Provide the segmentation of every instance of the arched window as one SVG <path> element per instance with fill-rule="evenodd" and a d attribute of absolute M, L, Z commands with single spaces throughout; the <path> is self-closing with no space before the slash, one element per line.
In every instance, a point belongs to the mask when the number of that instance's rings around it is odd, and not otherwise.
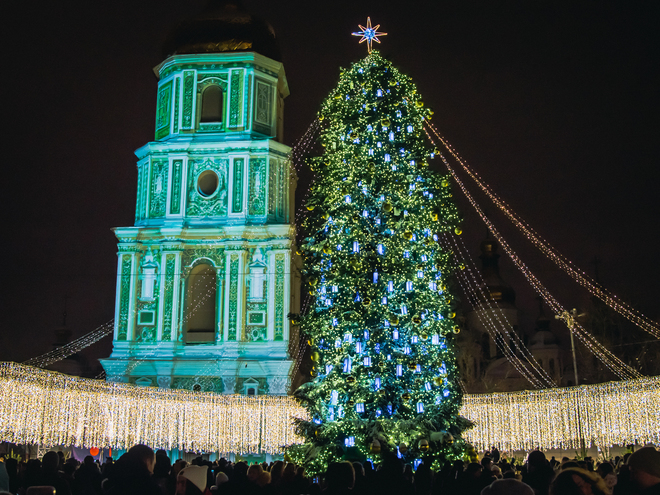
<path fill-rule="evenodd" d="M 222 122 L 223 96 L 223 91 L 218 85 L 211 85 L 204 90 L 202 94 L 202 100 L 200 122 L 204 123 L 215 122 Z"/>
<path fill-rule="evenodd" d="M 186 295 L 186 312 L 184 317 L 186 321 L 185 343 L 210 343 L 215 341 L 216 321 L 216 271 L 211 265 L 201 264 L 193 268 L 187 280 Z"/>

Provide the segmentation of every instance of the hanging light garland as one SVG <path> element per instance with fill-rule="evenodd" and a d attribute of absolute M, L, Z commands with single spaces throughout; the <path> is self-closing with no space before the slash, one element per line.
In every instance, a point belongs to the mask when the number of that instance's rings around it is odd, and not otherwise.
<path fill-rule="evenodd" d="M 477 173 L 473 171 L 448 142 L 433 125 L 427 122 L 426 125 L 478 186 L 518 229 L 522 231 L 526 238 L 544 254 L 576 281 L 615 310 L 635 324 L 640 328 L 655 337 L 660 338 L 660 324 L 652 320 L 633 308 L 593 280 L 583 271 L 579 269 L 569 260 L 555 249 L 514 212 L 507 204 L 496 195 Z"/>
<path fill-rule="evenodd" d="M 11 363 L 0 363 L 0 440 L 9 442 L 48 445 L 72 445 L 84 447 L 97 447 L 128 448 L 137 443 L 145 443 L 155 448 L 178 449 L 197 452 L 282 453 L 282 447 L 302 440 L 294 432 L 292 424 L 293 417 L 306 417 L 306 411 L 289 397 L 225 395 L 119 384 L 68 376 Z"/>
<path fill-rule="evenodd" d="M 223 395 L 112 383 L 69 376 L 12 363 L 0 363 L 0 441 L 27 444 L 127 448 L 137 443 L 144 443 L 155 448 L 176 449 L 200 452 L 243 453 L 283 453 L 282 446 L 302 442 L 294 432 L 293 418 L 306 418 L 306 412 L 292 397 Z M 460 414 L 474 422 L 476 426 L 464 433 L 464 439 L 480 450 L 495 445 L 501 450 L 558 449 L 580 449 L 579 422 L 585 439 L 599 446 L 660 443 L 660 376 L 641 379 L 573 387 L 464 396 Z"/>
<path fill-rule="evenodd" d="M 562 314 L 565 310 L 511 248 L 490 220 L 476 202 L 447 160 L 442 153 L 437 153 L 474 209 L 490 230 L 516 266 L 523 274 L 530 284 L 551 308 L 555 314 Z M 599 342 L 576 321 L 568 328 L 579 340 L 613 372 L 622 379 L 638 378 L 643 377 L 640 373 L 622 361 Z M 433 144 L 436 144 L 431 135 L 425 130 L 426 134 Z"/>
<path fill-rule="evenodd" d="M 462 238 L 455 236 L 445 235 L 442 240 L 448 246 L 460 260 L 465 269 L 458 271 L 458 279 L 464 289 L 471 295 L 473 300 L 482 301 L 485 308 L 489 310 L 485 315 L 491 335 L 502 352 L 517 369 L 521 367 L 525 369 L 525 375 L 532 372 L 532 378 L 527 380 L 538 388 L 555 386 L 553 379 L 536 360 L 508 320 L 501 308 L 494 306 L 484 290 L 486 284 L 480 272 L 477 268 Z M 513 342 L 516 349 L 523 357 L 527 364 L 511 349 L 507 342 Z M 477 315 L 481 321 L 483 312 L 479 311 Z M 453 248 L 448 245 L 451 240 Z M 537 374 L 539 378 L 535 377 L 533 373 Z M 491 313 L 496 321 L 491 318 Z M 531 370 L 526 369 L 530 366 Z"/>
<path fill-rule="evenodd" d="M 476 423 L 475 427 L 464 434 L 466 439 L 479 450 L 486 449 L 493 445 L 505 451 L 539 449 L 579 449 L 581 445 L 580 426 L 587 443 L 604 446 L 653 443 L 660 444 L 660 377 L 564 388 L 465 396 L 461 413 Z"/>

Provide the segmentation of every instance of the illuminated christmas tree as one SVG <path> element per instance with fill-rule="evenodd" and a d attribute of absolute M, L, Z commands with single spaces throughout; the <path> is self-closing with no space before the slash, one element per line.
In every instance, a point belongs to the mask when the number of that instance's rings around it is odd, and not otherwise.
<path fill-rule="evenodd" d="M 295 393 L 307 407 L 311 421 L 299 421 L 298 430 L 306 439 L 306 444 L 290 449 L 289 455 L 315 473 L 323 471 L 333 460 L 371 458 L 376 461 L 387 452 L 396 453 L 410 463 L 415 459 L 438 462 L 460 456 L 465 446 L 459 435 L 470 423 L 457 415 L 462 401 L 451 338 L 457 330 L 449 279 L 452 269 L 449 252 L 442 250 L 438 237 L 446 232 L 460 234 L 459 217 L 449 186 L 449 179 L 428 169 L 434 154 L 425 141 L 423 123 L 433 113 L 425 107 L 412 81 L 375 51 L 342 73 L 339 83 L 323 104 L 318 116 L 323 128 L 320 139 L 324 152 L 309 163 L 316 176 L 306 203 L 309 214 L 302 227 L 307 236 L 299 249 L 303 258 L 303 274 L 310 294 L 316 299 L 300 320 L 301 331 L 308 336 L 313 364 L 312 379 Z"/>

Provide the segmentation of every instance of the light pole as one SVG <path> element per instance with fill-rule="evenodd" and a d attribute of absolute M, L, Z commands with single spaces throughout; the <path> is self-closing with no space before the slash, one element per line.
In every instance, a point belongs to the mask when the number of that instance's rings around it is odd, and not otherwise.
<path fill-rule="evenodd" d="M 573 329 L 578 316 L 577 311 L 574 307 L 571 311 L 565 310 L 555 316 L 556 319 L 564 320 L 569 330 L 574 370 L 574 382 L 576 387 L 579 385 L 577 367 L 576 353 L 573 333 Z M 582 429 L 581 418 L 580 402 L 578 398 L 576 406 L 579 439 L 580 441 L 582 458 L 586 458 L 586 447 Z"/>

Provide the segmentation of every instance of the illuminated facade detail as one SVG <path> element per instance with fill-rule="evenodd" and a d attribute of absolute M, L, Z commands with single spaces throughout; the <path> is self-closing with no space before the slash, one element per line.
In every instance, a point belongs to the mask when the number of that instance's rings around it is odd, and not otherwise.
<path fill-rule="evenodd" d="M 155 140 L 137 150 L 137 183 L 135 226 L 115 229 L 119 244 L 115 331 L 112 356 L 101 361 L 110 380 L 154 386 L 226 393 L 287 394 L 291 364 L 288 314 L 298 312 L 298 287 L 292 275 L 294 232 L 292 207 L 296 181 L 288 157 L 290 149 L 281 142 L 282 100 L 289 94 L 282 63 L 254 52 L 173 54 L 154 70 L 159 78 L 156 113 Z"/>

